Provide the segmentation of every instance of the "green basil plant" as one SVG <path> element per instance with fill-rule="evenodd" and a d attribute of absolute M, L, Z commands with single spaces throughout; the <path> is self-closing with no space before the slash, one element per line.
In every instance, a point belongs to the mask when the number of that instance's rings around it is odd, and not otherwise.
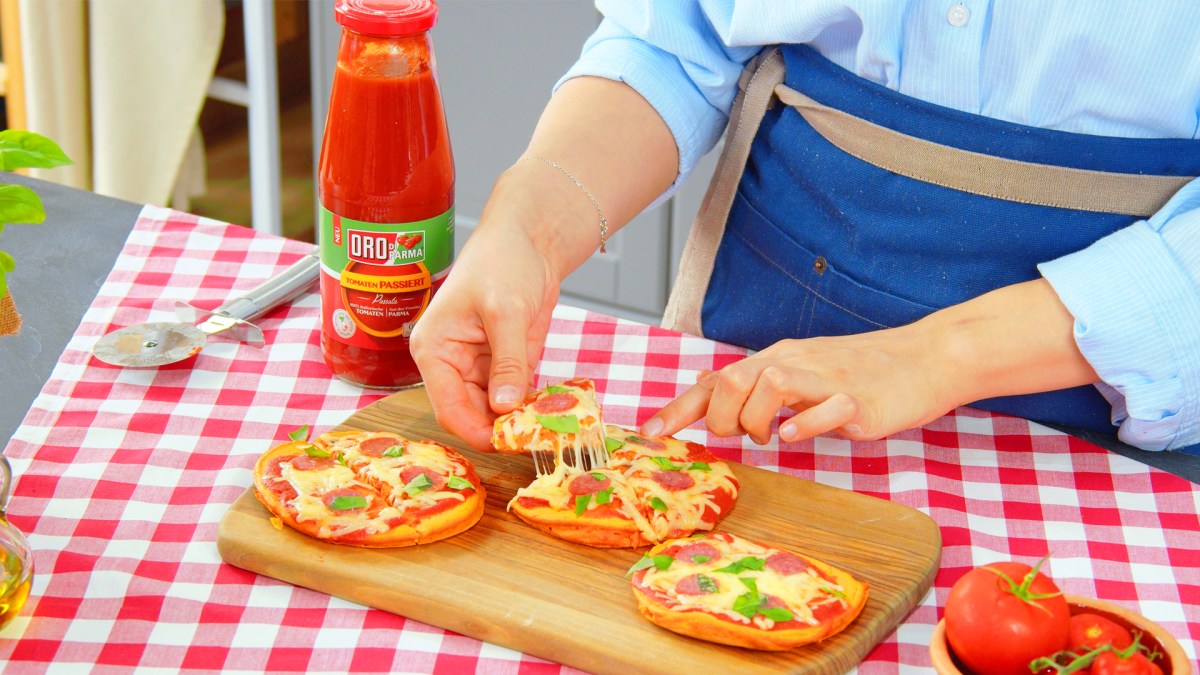
<path fill-rule="evenodd" d="M 9 171 L 25 168 L 50 168 L 73 163 L 55 142 L 37 133 L 20 130 L 0 130 L 0 170 Z M 5 184 L 0 186 L 0 235 L 6 224 L 19 223 L 37 224 L 44 221 L 45 213 L 42 201 L 33 190 L 23 185 Z M 13 256 L 0 249 L 0 299 L 7 294 L 7 273 L 16 268 Z"/>

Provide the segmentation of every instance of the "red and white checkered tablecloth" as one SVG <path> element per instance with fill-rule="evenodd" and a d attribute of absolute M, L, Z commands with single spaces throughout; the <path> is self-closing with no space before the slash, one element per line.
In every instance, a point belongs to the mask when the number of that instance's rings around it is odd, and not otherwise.
<path fill-rule="evenodd" d="M 26 533 L 34 551 L 36 574 L 29 603 L 0 636 L 0 668 L 5 672 L 231 671 L 528 673 L 566 670 L 556 664 L 244 571 L 222 562 L 215 546 L 217 525 L 231 503 L 252 483 L 251 470 L 259 454 L 303 423 L 324 430 L 382 396 L 332 379 L 318 350 L 318 300 L 314 293 L 260 321 L 269 347 L 263 350 L 214 339 L 193 361 L 157 369 L 123 369 L 99 363 L 89 354 L 95 339 L 114 329 L 145 321 L 172 320 L 175 299 L 215 308 L 236 290 L 252 287 L 309 251 L 311 246 L 148 206 L 44 389 L 6 450 L 18 477 L 8 509 L 11 522 Z M 929 514 L 941 527 L 945 549 L 933 592 L 858 668 L 863 673 L 909 672 L 929 665 L 927 646 L 950 586 L 968 568 L 999 560 L 1034 561 L 1050 551 L 1049 572 L 1067 593 L 1104 598 L 1145 614 L 1171 631 L 1194 659 L 1200 646 L 1200 486 L 1024 420 L 962 409 L 923 428 L 873 443 L 830 438 L 761 448 L 741 439 L 720 439 L 693 428 L 680 436 L 707 443 L 724 457 L 906 504 Z M 542 381 L 578 376 L 594 378 L 610 421 L 632 426 L 693 383 L 696 370 L 717 368 L 744 356 L 740 349 L 563 306 L 558 308 L 539 373 Z"/>

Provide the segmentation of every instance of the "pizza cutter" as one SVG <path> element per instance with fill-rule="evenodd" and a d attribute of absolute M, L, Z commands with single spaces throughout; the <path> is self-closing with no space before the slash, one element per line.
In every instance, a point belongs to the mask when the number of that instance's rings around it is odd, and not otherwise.
<path fill-rule="evenodd" d="M 251 322 L 278 306 L 293 300 L 302 294 L 318 279 L 320 266 L 319 258 L 314 250 L 280 274 L 248 292 L 229 301 L 212 311 L 204 310 L 183 302 L 176 302 L 175 312 L 179 322 L 152 322 L 125 327 L 101 337 L 93 347 L 93 354 L 102 362 L 125 367 L 156 367 L 184 360 L 196 354 L 205 346 L 209 335 L 223 335 L 259 348 L 265 344 L 262 330 Z"/>

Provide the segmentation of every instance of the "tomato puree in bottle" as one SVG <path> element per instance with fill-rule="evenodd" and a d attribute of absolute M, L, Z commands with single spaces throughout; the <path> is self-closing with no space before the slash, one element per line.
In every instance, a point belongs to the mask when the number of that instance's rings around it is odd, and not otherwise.
<path fill-rule="evenodd" d="M 367 387 L 396 388 L 417 384 L 421 378 L 409 351 L 409 334 L 449 271 L 454 251 L 454 167 L 428 30 L 436 19 L 436 6 L 429 0 L 339 0 L 335 9 L 343 29 L 318 171 L 320 218 L 322 347 L 326 361 L 336 376 Z"/>

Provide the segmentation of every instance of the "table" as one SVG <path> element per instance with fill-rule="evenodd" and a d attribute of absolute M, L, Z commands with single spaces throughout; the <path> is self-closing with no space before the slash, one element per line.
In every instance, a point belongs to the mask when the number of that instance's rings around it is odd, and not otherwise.
<path fill-rule="evenodd" d="M 319 356 L 316 296 L 309 296 L 261 320 L 269 347 L 263 351 L 215 340 L 192 362 L 151 370 L 124 370 L 96 362 L 88 353 L 95 338 L 116 328 L 147 320 L 168 320 L 176 298 L 211 307 L 298 259 L 311 246 L 162 209 L 147 207 L 6 452 L 18 476 L 9 507 L 10 520 L 29 535 L 38 571 L 27 609 L 0 634 L 0 666 L 5 672 L 144 669 L 260 671 L 560 672 L 555 664 L 239 570 L 220 561 L 214 544 L 217 523 L 251 482 L 251 468 L 259 453 L 303 423 L 324 430 L 381 396 L 332 379 Z M 705 442 L 727 458 L 905 503 L 930 514 L 942 529 L 945 553 L 934 590 L 895 632 L 870 654 L 859 672 L 898 672 L 928 666 L 927 643 L 952 583 L 969 567 L 1004 559 L 1034 560 L 1052 551 L 1048 569 L 1067 593 L 1102 597 L 1144 613 L 1170 630 L 1194 659 L 1200 646 L 1200 485 L 1033 423 L 963 408 L 923 428 L 865 444 L 825 436 L 808 442 L 760 447 L 690 429 L 680 436 Z M 633 425 L 684 389 L 699 369 L 718 367 L 744 356 L 740 349 L 560 306 L 539 372 L 540 382 L 574 376 L 594 378 L 612 422 Z"/>

